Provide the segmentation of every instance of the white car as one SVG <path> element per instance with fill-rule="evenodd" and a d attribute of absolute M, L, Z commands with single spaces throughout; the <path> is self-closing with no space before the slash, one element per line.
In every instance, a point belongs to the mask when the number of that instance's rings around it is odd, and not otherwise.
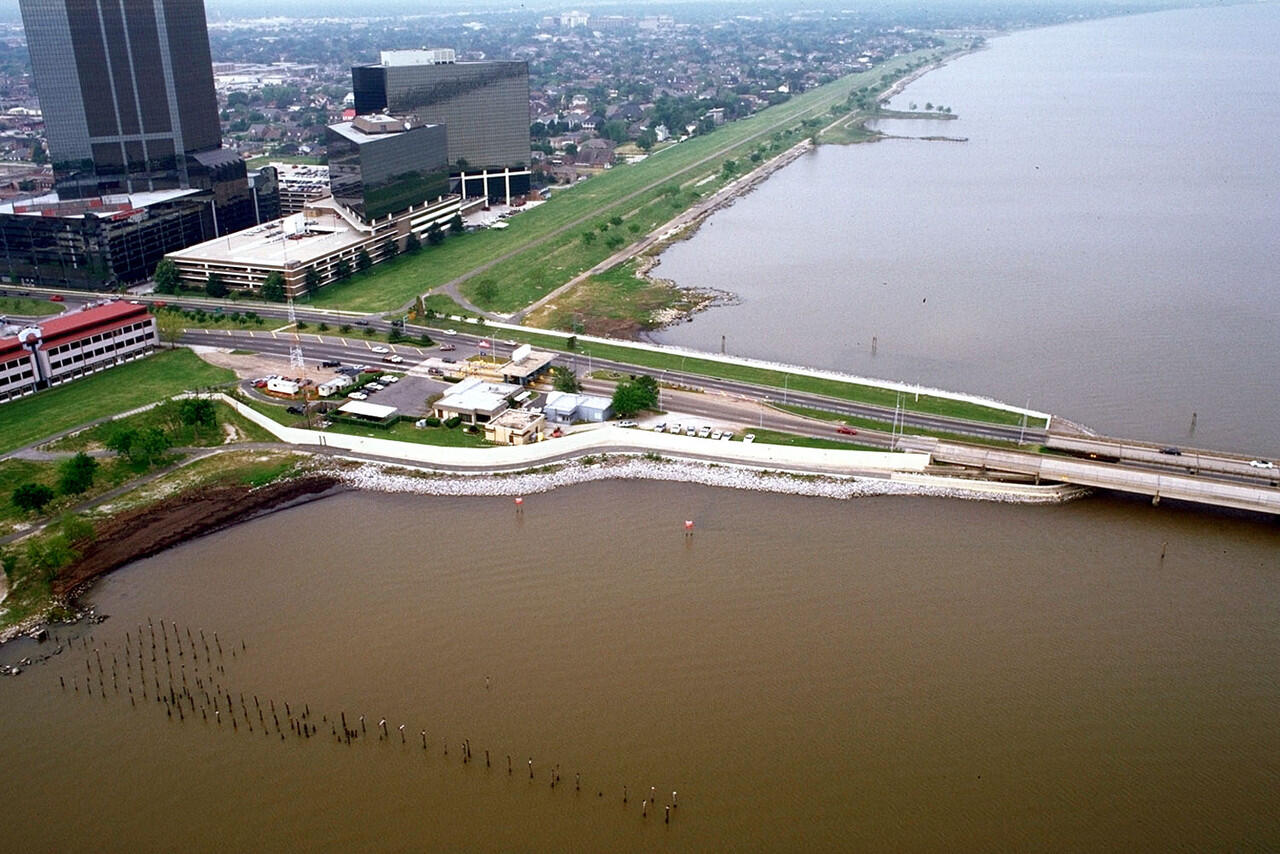
<path fill-rule="evenodd" d="M 456 330 L 452 329 L 446 329 L 448 330 L 444 330 L 444 334 L 451 335 L 457 335 L 458 333 Z"/>
<path fill-rule="evenodd" d="M 743 441 L 744 444 L 749 444 L 755 442 L 755 436 L 753 433 L 749 433 L 744 436 Z"/>
<path fill-rule="evenodd" d="M 364 388 L 366 390 L 377 392 L 385 389 L 385 386 L 377 382 L 370 382 L 365 385 Z"/>
<path fill-rule="evenodd" d="M 695 425 L 690 425 L 685 428 L 685 435 L 692 437 L 697 435 L 697 429 Z"/>
<path fill-rule="evenodd" d="M 720 437 L 720 441 L 724 441 L 726 442 L 730 441 L 734 438 L 734 434 L 730 432 L 724 432 Z"/>
<path fill-rule="evenodd" d="M 704 425 L 698 432 L 698 436 L 702 438 L 710 438 L 712 431 L 710 427 Z"/>
<path fill-rule="evenodd" d="M 1249 462 L 1249 465 L 1254 468 L 1259 469 L 1273 470 L 1277 467 L 1273 462 L 1260 459 L 1254 459 Z"/>
<path fill-rule="evenodd" d="M 682 432 L 682 428 L 680 424 L 674 423 L 668 426 L 667 431 L 672 434 L 678 434 Z"/>
<path fill-rule="evenodd" d="M 710 438 L 713 440 L 720 440 L 722 437 L 722 432 L 718 430 L 712 432 Z"/>
<path fill-rule="evenodd" d="M 393 375 L 384 375 L 379 378 L 379 382 L 386 384 L 397 383 L 400 377 Z"/>
<path fill-rule="evenodd" d="M 371 348 L 371 352 L 382 354 L 389 353 L 390 351 L 387 347 L 379 345 Z"/>
<path fill-rule="evenodd" d="M 635 420 L 625 419 L 617 422 L 617 427 L 628 428 L 633 428 L 638 426 L 638 424 Z"/>
<path fill-rule="evenodd" d="M 356 400 L 361 401 L 367 400 L 368 395 L 363 392 L 359 391 L 353 391 L 347 394 L 348 398 Z"/>
<path fill-rule="evenodd" d="M 652 429 L 655 432 L 665 432 L 666 428 L 665 422 L 659 423 L 653 426 Z"/>

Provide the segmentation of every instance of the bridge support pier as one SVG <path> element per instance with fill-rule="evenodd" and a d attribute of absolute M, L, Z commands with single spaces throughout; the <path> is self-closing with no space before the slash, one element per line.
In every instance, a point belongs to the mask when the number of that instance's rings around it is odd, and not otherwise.
<path fill-rule="evenodd" d="M 1160 500 L 1160 496 L 1158 492 L 1152 497 L 1152 506 L 1159 506 Z"/>

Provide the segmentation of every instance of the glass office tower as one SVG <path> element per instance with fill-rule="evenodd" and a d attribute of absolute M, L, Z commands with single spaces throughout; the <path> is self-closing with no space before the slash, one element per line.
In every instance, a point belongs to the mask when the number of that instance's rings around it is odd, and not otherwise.
<path fill-rule="evenodd" d="M 188 155 L 220 149 L 221 141 L 203 0 L 19 0 L 59 194 L 64 198 L 193 187 Z"/>

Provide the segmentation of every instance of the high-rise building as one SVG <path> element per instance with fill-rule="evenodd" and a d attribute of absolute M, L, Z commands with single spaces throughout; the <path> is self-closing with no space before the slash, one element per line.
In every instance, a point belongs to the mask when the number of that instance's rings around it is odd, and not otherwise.
<path fill-rule="evenodd" d="M 221 141 L 203 0 L 19 0 L 58 189 L 63 198 L 193 187 L 189 155 L 217 150 Z"/>
<path fill-rule="evenodd" d="M 332 195 L 336 201 L 354 212 L 367 222 L 400 213 L 446 194 L 449 188 L 445 128 L 438 125 L 415 125 L 410 121 L 384 115 L 356 117 L 353 121 L 329 126 L 327 140 L 328 168 Z"/>
<path fill-rule="evenodd" d="M 0 276 L 23 282 L 106 289 L 148 278 L 164 253 L 249 227 L 278 214 L 274 169 L 258 174 L 251 186 L 243 159 L 222 147 L 203 0 L 19 0 L 55 178 L 55 194 L 0 208 Z"/>
<path fill-rule="evenodd" d="M 466 195 L 499 196 L 527 192 L 530 154 L 529 129 L 529 86 L 527 62 L 519 61 L 457 62 L 452 49 L 382 51 L 379 63 L 352 67 L 355 109 L 360 115 L 386 112 L 413 117 L 417 123 L 445 125 L 449 163 L 457 187 Z"/>

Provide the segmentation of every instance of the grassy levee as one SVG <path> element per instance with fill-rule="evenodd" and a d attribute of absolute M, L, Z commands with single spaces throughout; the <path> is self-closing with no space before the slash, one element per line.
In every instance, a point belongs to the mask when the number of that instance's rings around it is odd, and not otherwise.
<path fill-rule="evenodd" d="M 187 390 L 221 384 L 236 379 L 232 371 L 210 365 L 185 348 L 160 352 L 141 360 L 112 368 L 95 375 L 40 392 L 32 396 L 0 405 L 0 453 L 7 452 L 70 428 L 160 400 Z"/>
<path fill-rule="evenodd" d="M 928 395 L 901 395 L 894 390 L 836 379 L 645 349 L 580 341 L 576 350 L 567 350 L 563 336 L 517 330 L 503 329 L 497 332 L 498 337 L 520 340 L 544 349 L 578 353 L 622 362 L 661 371 L 666 370 L 749 383 L 794 392 L 812 393 L 839 399 L 882 406 L 891 409 L 900 403 L 907 411 L 939 415 L 988 424 L 1019 425 L 1023 417 L 1018 413 L 967 401 Z"/>
<path fill-rule="evenodd" d="M 60 313 L 64 310 L 62 305 L 48 300 L 18 297 L 0 297 L 0 314 L 22 316 L 26 317 L 33 316 L 44 317 Z"/>
<path fill-rule="evenodd" d="M 365 311 L 386 311 L 405 304 L 421 292 L 463 277 L 466 296 L 488 310 L 507 311 L 519 309 L 609 256 L 620 247 L 608 245 L 604 233 L 590 245 L 581 240 L 581 230 L 591 230 L 615 216 L 643 224 L 645 232 L 693 204 L 694 194 L 681 187 L 709 174 L 719 174 L 725 160 L 747 157 L 761 142 L 770 142 L 772 134 L 789 130 L 785 141 L 793 143 L 809 133 L 798 125 L 806 118 L 820 117 L 869 76 L 879 81 L 893 81 L 931 52 L 902 55 L 873 71 L 846 77 L 662 151 L 637 164 L 621 166 L 556 193 L 550 201 L 509 220 L 509 227 L 501 231 L 486 231 L 451 237 L 438 247 L 425 247 L 417 254 L 381 264 L 343 284 L 324 288 L 311 300 L 314 306 Z M 644 212 L 673 188 L 682 193 L 677 204 L 664 204 Z M 696 189 L 698 197 L 721 186 L 727 175 Z M 623 245 L 634 241 L 636 234 L 631 233 Z"/>

